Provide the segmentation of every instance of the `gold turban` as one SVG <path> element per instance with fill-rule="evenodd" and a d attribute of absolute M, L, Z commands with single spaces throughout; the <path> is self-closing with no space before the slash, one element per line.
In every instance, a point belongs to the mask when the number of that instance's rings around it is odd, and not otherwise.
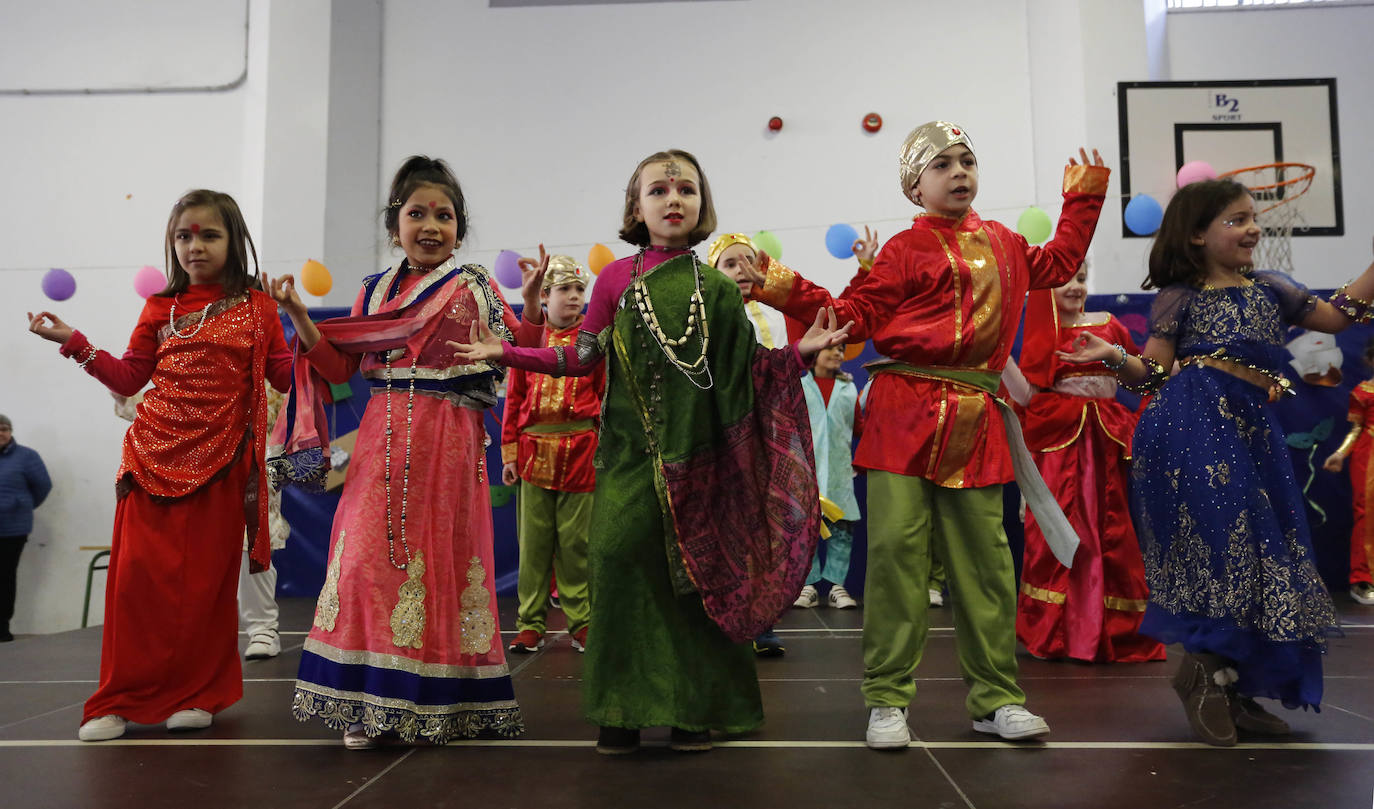
<path fill-rule="evenodd" d="M 750 237 L 742 233 L 728 233 L 723 234 L 713 241 L 708 251 L 708 262 L 711 266 L 715 267 L 723 251 L 734 244 L 744 244 L 757 254 L 757 249 Z"/>
<path fill-rule="evenodd" d="M 900 178 L 903 194 L 914 202 L 913 187 L 930 161 L 943 151 L 957 144 L 963 144 L 973 153 L 974 148 L 965 130 L 957 125 L 943 121 L 934 121 L 919 126 L 909 134 L 904 142 L 899 156 Z"/>
<path fill-rule="evenodd" d="M 546 291 L 556 286 L 575 283 L 580 284 L 585 287 L 589 285 L 591 274 L 586 268 L 571 257 L 566 255 L 556 254 L 549 257 L 548 268 L 542 283 L 542 289 Z"/>

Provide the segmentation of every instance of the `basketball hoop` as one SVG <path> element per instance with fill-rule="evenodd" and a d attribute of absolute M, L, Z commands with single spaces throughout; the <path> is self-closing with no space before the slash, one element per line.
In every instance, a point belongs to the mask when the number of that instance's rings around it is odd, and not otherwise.
<path fill-rule="evenodd" d="M 1280 162 L 1238 169 L 1222 173 L 1217 177 L 1232 179 L 1247 187 L 1255 201 L 1257 221 L 1261 228 L 1263 237 L 1255 249 L 1254 264 L 1255 268 L 1280 270 L 1292 274 L 1291 238 L 1294 227 L 1304 230 L 1308 227 L 1302 217 L 1299 200 L 1308 192 L 1315 176 L 1315 166 L 1299 163 Z"/>

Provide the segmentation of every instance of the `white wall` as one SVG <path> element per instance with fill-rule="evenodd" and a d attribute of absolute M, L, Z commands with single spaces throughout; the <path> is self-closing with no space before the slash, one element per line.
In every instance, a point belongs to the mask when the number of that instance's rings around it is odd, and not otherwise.
<path fill-rule="evenodd" d="M 776 231 L 787 263 L 837 290 L 854 269 L 824 251 L 823 234 L 831 223 L 871 224 L 888 238 L 917 212 L 897 189 L 896 152 L 909 128 L 936 117 L 958 121 L 972 133 L 983 169 L 978 211 L 1010 223 L 1032 202 L 1057 215 L 1062 162 L 1081 144 L 1096 145 L 1116 165 L 1116 81 L 1335 75 L 1340 83 L 1342 142 L 1355 150 L 1370 127 L 1369 57 L 1358 32 L 1374 30 L 1374 7 L 1169 16 L 1167 49 L 1149 34 L 1161 28 L 1141 0 L 974 0 L 956 5 L 930 0 L 728 0 L 491 9 L 484 0 L 253 0 L 246 79 L 227 90 L 161 94 L 17 95 L 0 79 L 0 220 L 6 251 L 0 259 L 0 345 L 7 359 L 0 408 L 15 420 L 17 440 L 41 451 L 57 482 L 22 560 L 16 632 L 58 631 L 78 624 L 86 558 L 76 546 L 107 543 L 113 511 L 112 480 L 123 430 L 100 386 L 23 329 L 25 310 L 51 307 L 105 348 L 120 351 L 141 306 L 130 281 L 139 265 L 162 263 L 162 233 L 169 204 L 186 188 L 208 186 L 235 194 L 256 230 L 265 267 L 276 272 L 322 254 L 336 270 L 330 304 L 349 303 L 363 274 L 377 269 L 381 196 L 401 158 L 418 151 L 450 159 L 469 195 L 474 227 L 460 257 L 490 265 L 499 249 L 532 250 L 539 241 L 582 258 L 595 241 L 629 252 L 615 237 L 626 179 L 642 155 L 672 145 L 698 154 L 715 191 L 722 230 Z M 243 73 L 243 4 L 177 0 L 174 12 L 139 15 L 146 3 L 61 0 L 59 11 L 72 17 L 113 6 L 97 26 L 64 30 L 31 4 L 0 5 L 0 77 L 22 63 L 60 88 L 229 82 Z M 1368 260 L 1370 168 L 1345 162 L 1348 236 L 1295 250 L 1337 284 Z M 1143 274 L 1143 245 L 1106 226 L 1094 246 L 1097 291 L 1132 291 Z M 50 305 L 38 290 L 44 270 L 66 266 L 79 279 L 76 298 Z M 885 117 L 881 134 L 864 134 L 859 121 L 872 110 Z M 201 59 L 166 60 L 188 41 Z M 772 114 L 786 120 L 781 134 L 765 132 Z M 1120 201 L 1109 200 L 1103 221 L 1119 217 Z M 83 45 L 140 43 L 114 52 Z"/>

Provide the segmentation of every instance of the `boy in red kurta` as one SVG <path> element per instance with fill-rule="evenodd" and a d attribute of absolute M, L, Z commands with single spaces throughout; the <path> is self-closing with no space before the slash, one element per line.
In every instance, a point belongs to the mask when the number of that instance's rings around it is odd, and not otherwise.
<path fill-rule="evenodd" d="M 993 396 L 1013 343 L 1027 289 L 1057 286 L 1073 276 L 1088 247 L 1104 197 L 1109 172 L 1097 155 L 1093 166 L 1070 160 L 1065 177 L 1063 210 L 1054 241 L 1037 248 L 1000 223 L 983 221 L 971 207 L 978 185 L 978 169 L 969 138 L 960 126 L 938 121 L 920 126 L 907 137 L 900 159 L 902 191 L 927 212 L 886 243 L 873 267 L 836 298 L 775 261 L 762 262 L 766 278 L 754 296 L 805 322 L 822 307 L 835 306 L 840 322 L 854 320 L 850 340 L 872 339 L 877 350 L 892 360 L 874 369 L 867 404 L 868 421 L 853 464 L 869 470 L 869 550 L 866 585 L 864 700 L 870 709 L 866 741 L 871 748 L 905 747 L 910 739 L 904 711 L 916 692 L 912 674 L 921 658 L 927 634 L 928 582 L 932 551 L 945 562 L 954 603 L 960 664 L 970 689 L 966 704 L 976 730 L 1018 740 L 1048 733 L 1047 723 L 1024 708 L 1025 695 L 1016 683 L 1014 616 L 1016 594 L 1012 562 L 1002 524 L 1002 485 L 1014 478 L 1010 446 Z"/>
<path fill-rule="evenodd" d="M 595 476 L 594 467 L 602 395 L 605 388 L 605 366 L 599 366 L 590 376 L 552 376 L 512 368 L 509 374 L 502 432 L 503 483 L 510 486 L 520 481 L 518 526 L 520 547 L 517 627 L 520 631 L 508 648 L 514 652 L 532 652 L 543 646 L 551 565 L 558 581 L 560 601 L 576 651 L 585 651 L 589 620 L 587 546 Z M 573 346 L 579 331 L 589 272 L 569 256 L 551 255 L 541 297 L 546 309 L 546 326 L 540 347 Z"/>

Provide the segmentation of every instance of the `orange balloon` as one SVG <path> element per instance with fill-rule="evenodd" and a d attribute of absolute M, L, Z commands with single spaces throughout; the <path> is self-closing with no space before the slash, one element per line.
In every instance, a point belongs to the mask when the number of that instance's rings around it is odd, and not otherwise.
<path fill-rule="evenodd" d="M 844 361 L 849 361 L 858 357 L 863 351 L 867 343 L 865 342 L 846 344 L 844 356 Z"/>
<path fill-rule="evenodd" d="M 605 245 L 598 243 L 593 246 L 589 252 L 588 259 L 588 266 L 590 270 L 594 275 L 598 274 L 606 265 L 615 260 L 613 252 Z"/>
<path fill-rule="evenodd" d="M 305 262 L 300 273 L 300 282 L 303 289 L 308 293 L 315 296 L 325 296 L 332 287 L 332 276 L 324 264 L 311 259 Z"/>

